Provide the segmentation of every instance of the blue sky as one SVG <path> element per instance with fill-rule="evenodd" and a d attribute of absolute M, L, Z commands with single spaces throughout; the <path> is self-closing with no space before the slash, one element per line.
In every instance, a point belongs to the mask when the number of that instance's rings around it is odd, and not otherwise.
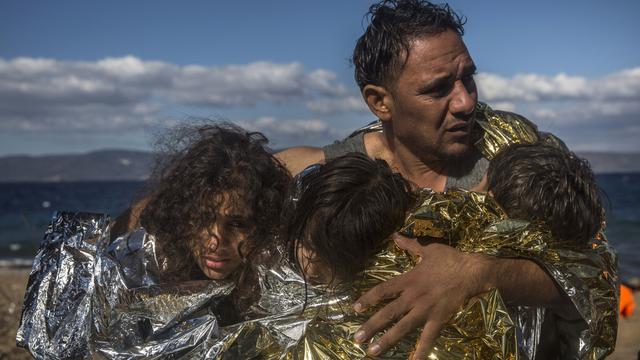
<path fill-rule="evenodd" d="M 183 1 L 38 1 L 4 0 L 0 4 L 0 155 L 81 152 L 104 148 L 148 149 L 152 135 L 160 128 L 199 117 L 226 118 L 267 134 L 276 148 L 301 144 L 322 145 L 373 119 L 361 102 L 348 60 L 354 44 L 363 29 L 363 16 L 372 1 Z M 640 12 L 640 1 L 467 1 L 450 1 L 452 7 L 468 18 L 464 39 L 478 67 L 479 98 L 497 107 L 522 113 L 544 128 L 557 134 L 576 150 L 640 151 L 640 50 L 637 44 L 640 32 L 636 17 Z"/>

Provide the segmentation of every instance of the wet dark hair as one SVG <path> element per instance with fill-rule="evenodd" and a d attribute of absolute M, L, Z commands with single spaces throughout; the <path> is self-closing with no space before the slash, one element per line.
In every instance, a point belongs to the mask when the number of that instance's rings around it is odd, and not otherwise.
<path fill-rule="evenodd" d="M 311 249 L 321 264 L 330 267 L 334 278 L 347 281 L 364 268 L 370 257 L 384 245 L 384 240 L 401 227 L 408 211 L 415 201 L 410 183 L 397 173 L 393 173 L 385 161 L 378 159 L 374 160 L 362 154 L 353 153 L 333 159 L 300 177 L 298 185 L 299 192 L 294 211 L 290 212 L 284 232 L 289 254 L 296 264 L 300 264 L 296 251 L 301 244 Z"/>
<path fill-rule="evenodd" d="M 264 148 L 268 140 L 260 133 L 246 131 L 230 123 L 213 123 L 196 126 L 186 126 L 172 129 L 168 136 L 160 141 L 163 149 L 152 178 L 152 192 L 148 203 L 141 214 L 141 224 L 150 233 L 156 236 L 162 254 L 168 263 L 166 274 L 167 279 L 199 278 L 203 276 L 192 254 L 193 247 L 201 245 L 202 234 L 207 232 L 215 222 L 223 203 L 231 201 L 234 205 L 246 208 L 247 220 L 243 227 L 231 231 L 243 231 L 249 241 L 243 242 L 240 254 L 245 256 L 269 242 L 277 231 L 279 216 L 290 180 L 289 172 Z"/>
<path fill-rule="evenodd" d="M 364 33 L 358 40 L 354 49 L 352 60 L 355 68 L 355 79 L 361 90 L 368 84 L 381 86 L 388 85 L 397 75 L 409 53 L 411 42 L 421 36 L 438 34 L 451 29 L 462 36 L 464 32 L 463 26 L 467 19 L 458 15 L 446 4 L 435 4 L 422 0 L 385 0 L 371 6 L 367 14 L 370 18 L 370 23 Z"/>
<path fill-rule="evenodd" d="M 510 218 L 544 221 L 550 228 L 554 237 L 558 240 L 574 242 L 583 246 L 594 237 L 601 228 L 604 218 L 601 195 L 593 173 L 587 161 L 566 150 L 551 145 L 541 144 L 520 144 L 511 146 L 498 154 L 490 163 L 488 171 L 488 187 L 496 201 L 501 205 Z"/>

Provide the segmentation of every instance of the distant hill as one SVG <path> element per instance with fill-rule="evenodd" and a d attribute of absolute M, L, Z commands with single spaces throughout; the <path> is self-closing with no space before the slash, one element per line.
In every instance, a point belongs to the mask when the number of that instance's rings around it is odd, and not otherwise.
<path fill-rule="evenodd" d="M 127 180 L 145 180 L 150 172 L 153 156 L 150 152 L 119 150 L 103 150 L 82 154 L 55 155 L 45 156 L 10 156 L 0 157 L 0 182 L 26 182 L 30 181 L 39 182 L 87 181 L 106 180 L 110 181 Z"/>
<path fill-rule="evenodd" d="M 154 156 L 149 152 L 120 150 L 103 150 L 82 154 L 57 155 L 45 156 L 10 156 L 0 157 L 0 182 L 51 182 L 74 181 L 105 181 L 144 180 L 149 175 Z M 577 154 L 588 159 L 596 173 L 629 172 L 640 172 L 640 153 L 616 153 L 582 152 Z"/>
<path fill-rule="evenodd" d="M 640 153 L 614 153 L 592 152 L 578 152 L 578 155 L 585 158 L 589 161 L 594 172 L 599 173 L 617 173 L 640 172 Z"/>

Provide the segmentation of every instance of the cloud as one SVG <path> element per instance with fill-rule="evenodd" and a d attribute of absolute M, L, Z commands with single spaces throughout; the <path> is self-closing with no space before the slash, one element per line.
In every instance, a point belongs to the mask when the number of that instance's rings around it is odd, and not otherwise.
<path fill-rule="evenodd" d="M 530 102 L 539 101 L 564 100 L 591 100 L 608 101 L 613 100 L 618 101 L 623 100 L 636 101 L 640 100 L 640 67 L 621 71 L 598 78 L 591 79 L 581 76 L 571 76 L 562 73 L 554 76 L 550 76 L 535 74 L 517 74 L 509 78 L 500 75 L 489 73 L 479 73 L 476 78 L 480 95 L 488 101 L 526 101 Z"/>
<path fill-rule="evenodd" d="M 634 137 L 640 127 L 640 66 L 593 78 L 561 74 L 550 76 L 535 74 L 519 74 L 509 77 L 488 73 L 479 73 L 476 78 L 480 98 L 496 108 L 519 112 L 538 124 L 542 130 L 550 131 L 565 139 L 570 146 L 583 150 L 590 149 L 620 151 L 640 150 L 637 141 Z"/>
<path fill-rule="evenodd" d="M 536 122 L 560 128 L 579 125 L 596 127 L 620 122 L 620 120 L 640 122 L 640 66 L 592 79 L 581 76 L 571 76 L 564 74 L 549 76 L 534 74 L 517 74 L 511 77 L 505 77 L 497 74 L 483 73 L 478 74 L 476 79 L 480 98 L 499 108 L 506 103 L 508 110 L 516 109 Z"/>
<path fill-rule="evenodd" d="M 207 66 L 197 65 L 180 66 L 159 61 L 145 61 L 133 56 L 118 58 L 108 58 L 94 62 L 80 61 L 60 61 L 49 59 L 17 58 L 12 60 L 0 59 L 0 111 L 1 127 L 15 129 L 46 129 L 57 128 L 80 129 L 88 128 L 103 129 L 125 129 L 143 125 L 155 119 L 159 121 L 162 110 L 178 106 L 196 106 L 212 108 L 231 107 L 253 107 L 261 103 L 282 104 L 302 103 L 316 99 L 329 99 L 344 95 L 346 91 L 343 85 L 336 83 L 336 74 L 323 68 L 307 72 L 301 63 L 282 63 L 258 62 L 242 65 Z"/>
<path fill-rule="evenodd" d="M 272 117 L 261 117 L 250 121 L 238 121 L 237 124 L 251 131 L 258 131 L 263 133 L 271 140 L 273 140 L 273 145 L 279 147 L 302 145 L 320 146 L 328 143 L 343 135 L 329 123 L 323 120 L 313 119 L 284 120 Z"/>
<path fill-rule="evenodd" d="M 344 91 L 342 86 L 333 84 L 336 75 L 326 70 L 317 70 L 306 74 L 301 63 L 279 64 L 264 62 L 257 62 L 246 65 L 229 65 L 220 67 L 186 66 L 174 78 L 175 87 L 170 96 L 179 103 L 218 107 L 223 106 L 254 106 L 261 101 L 282 104 L 298 100 L 302 100 L 317 93 L 324 94 L 336 94 Z"/>
<path fill-rule="evenodd" d="M 333 114 L 350 112 L 365 113 L 369 113 L 369 110 L 364 101 L 360 96 L 348 96 L 340 98 L 327 98 L 309 101 L 307 103 L 307 108 L 314 112 L 324 114 Z"/>
<path fill-rule="evenodd" d="M 504 101 L 500 102 L 491 101 L 486 103 L 494 109 L 498 109 L 506 111 L 515 112 L 517 112 L 517 107 L 515 103 Z"/>
<path fill-rule="evenodd" d="M 249 119 L 240 123 L 246 127 L 263 132 L 279 146 L 299 144 L 321 145 L 344 135 L 334 127 L 339 121 L 341 130 L 347 120 L 367 117 L 369 111 L 355 88 L 342 85 L 335 73 L 326 69 L 306 69 L 300 62 L 278 63 L 262 61 L 252 63 L 211 66 L 197 65 L 177 65 L 165 62 L 142 60 L 132 55 L 95 61 L 66 61 L 31 58 L 0 59 L 0 131 L 44 132 L 48 131 L 108 133 L 116 135 L 157 125 L 165 125 L 180 121 L 167 116 L 181 111 L 186 117 L 192 113 L 231 113 L 234 120 Z M 547 129 L 584 144 L 581 139 L 598 139 L 598 133 L 614 134 L 605 127 L 614 127 L 619 134 L 637 134 L 640 123 L 640 66 L 593 78 L 577 75 L 559 74 L 552 76 L 529 73 L 506 76 L 490 73 L 479 73 L 477 79 L 480 99 L 497 108 L 521 113 Z M 263 115 L 275 113 L 279 116 L 268 117 Z M 580 135 L 573 129 L 580 129 Z"/>

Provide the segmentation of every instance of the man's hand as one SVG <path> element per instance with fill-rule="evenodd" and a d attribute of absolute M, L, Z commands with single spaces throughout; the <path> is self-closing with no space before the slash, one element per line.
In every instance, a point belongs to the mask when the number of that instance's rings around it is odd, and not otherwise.
<path fill-rule="evenodd" d="M 378 340 L 369 346 L 368 355 L 373 356 L 381 354 L 409 333 L 422 326 L 424 326 L 414 354 L 415 359 L 425 358 L 441 329 L 468 299 L 489 289 L 490 279 L 484 278 L 490 271 L 482 256 L 463 253 L 452 247 L 439 243 L 431 243 L 423 246 L 415 240 L 398 235 L 393 236 L 399 247 L 421 257 L 421 261 L 410 271 L 375 287 L 358 299 L 355 306 L 356 312 L 362 312 L 386 299 L 396 298 L 372 316 L 355 334 L 355 340 L 360 343 L 364 342 L 393 323 L 397 322 Z"/>

